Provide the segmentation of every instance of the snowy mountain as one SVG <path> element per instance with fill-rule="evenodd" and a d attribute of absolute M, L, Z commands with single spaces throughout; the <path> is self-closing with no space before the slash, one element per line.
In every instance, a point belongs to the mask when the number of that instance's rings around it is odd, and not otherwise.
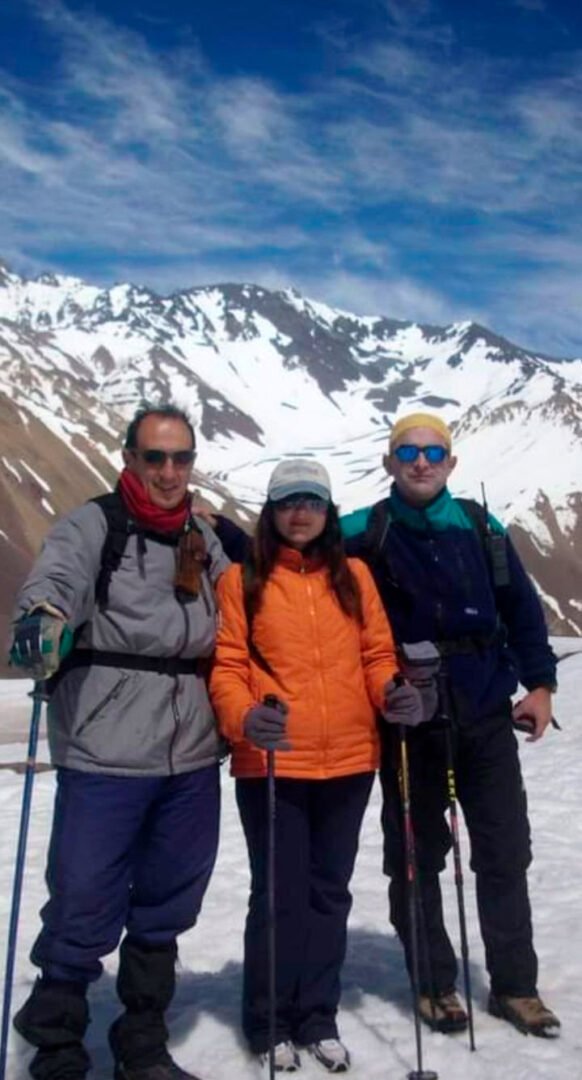
<path fill-rule="evenodd" d="M 104 290 L 75 278 L 47 275 L 27 281 L 0 264 L 0 523 L 2 606 L 5 620 L 15 587 L 47 527 L 64 511 L 110 485 L 120 464 L 119 434 L 140 401 L 171 398 L 191 411 L 198 433 L 198 489 L 213 503 L 247 523 L 261 501 L 272 464 L 286 454 L 312 454 L 323 460 L 331 471 L 336 499 L 345 511 L 377 498 L 387 487 L 380 461 L 394 414 L 419 408 L 437 410 L 453 427 L 460 461 L 451 486 L 456 493 L 478 495 L 484 480 L 490 509 L 507 523 L 542 593 L 553 633 L 582 634 L 582 360 L 564 361 L 534 354 L 471 322 L 437 328 L 383 317 L 358 317 L 303 297 L 292 290 L 274 292 L 252 285 L 227 284 L 189 290 L 164 297 L 127 283 Z"/>

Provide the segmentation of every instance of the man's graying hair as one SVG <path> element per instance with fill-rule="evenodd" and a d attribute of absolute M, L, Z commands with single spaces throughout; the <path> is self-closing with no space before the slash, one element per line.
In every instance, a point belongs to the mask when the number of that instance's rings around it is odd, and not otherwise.
<path fill-rule="evenodd" d="M 180 420 L 186 425 L 190 433 L 192 441 L 192 447 L 195 448 L 195 434 L 193 425 L 186 411 L 171 403 L 156 405 L 144 403 L 135 413 L 127 428 L 124 443 L 124 449 L 136 449 L 138 429 L 143 420 L 151 414 L 163 418 Z"/>

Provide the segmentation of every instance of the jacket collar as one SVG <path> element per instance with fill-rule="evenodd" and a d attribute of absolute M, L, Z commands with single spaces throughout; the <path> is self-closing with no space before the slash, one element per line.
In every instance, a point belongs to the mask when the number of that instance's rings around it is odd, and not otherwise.
<path fill-rule="evenodd" d="M 435 529 L 443 529 L 450 523 L 451 513 L 454 501 L 447 487 L 443 488 L 430 502 L 419 508 L 411 505 L 402 496 L 394 482 L 390 494 L 390 509 L 394 520 L 402 522 L 412 529 L 419 531 L 425 531 Z"/>
<path fill-rule="evenodd" d="M 323 560 L 320 556 L 311 554 L 306 555 L 302 552 L 296 549 L 281 544 L 278 551 L 277 565 L 285 567 L 296 572 L 305 572 L 310 573 L 319 570 L 323 565 Z"/>

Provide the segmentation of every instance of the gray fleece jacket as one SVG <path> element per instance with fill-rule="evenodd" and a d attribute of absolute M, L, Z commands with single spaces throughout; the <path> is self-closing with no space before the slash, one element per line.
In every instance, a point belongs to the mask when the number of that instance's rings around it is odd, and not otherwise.
<path fill-rule="evenodd" d="M 147 537 L 144 552 L 139 552 L 137 535 L 130 535 L 119 568 L 112 574 L 107 607 L 101 612 L 95 602 L 95 590 L 107 528 L 106 518 L 97 503 L 87 503 L 59 521 L 47 536 L 41 552 L 18 597 L 15 619 L 45 600 L 62 610 L 72 631 L 80 628 L 77 647 L 155 657 L 209 658 L 214 650 L 217 616 L 213 585 L 229 563 L 215 534 L 205 522 L 195 519 L 206 540 L 211 565 L 203 577 L 203 589 L 198 598 L 182 603 L 174 594 L 176 549 Z M 48 735 L 53 764 L 67 768 L 126 776 L 168 775 L 202 768 L 218 760 L 220 745 L 204 679 L 192 664 L 192 674 L 173 675 L 97 665 L 73 668 L 58 681 L 48 705 Z"/>

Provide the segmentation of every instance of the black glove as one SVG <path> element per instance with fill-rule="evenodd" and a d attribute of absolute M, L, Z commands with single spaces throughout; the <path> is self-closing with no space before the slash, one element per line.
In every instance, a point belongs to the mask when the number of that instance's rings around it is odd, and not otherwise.
<path fill-rule="evenodd" d="M 291 749 L 291 745 L 286 739 L 286 730 L 288 707 L 284 702 L 279 701 L 277 707 L 264 704 L 258 704 L 251 708 L 246 715 L 243 726 L 245 736 L 248 740 L 261 749 L 283 751 Z"/>
<path fill-rule="evenodd" d="M 418 689 L 409 683 L 398 683 L 394 680 L 390 680 L 386 685 L 383 713 L 385 720 L 390 723 L 399 724 L 412 727 L 416 727 L 426 719 L 422 696 Z"/>

